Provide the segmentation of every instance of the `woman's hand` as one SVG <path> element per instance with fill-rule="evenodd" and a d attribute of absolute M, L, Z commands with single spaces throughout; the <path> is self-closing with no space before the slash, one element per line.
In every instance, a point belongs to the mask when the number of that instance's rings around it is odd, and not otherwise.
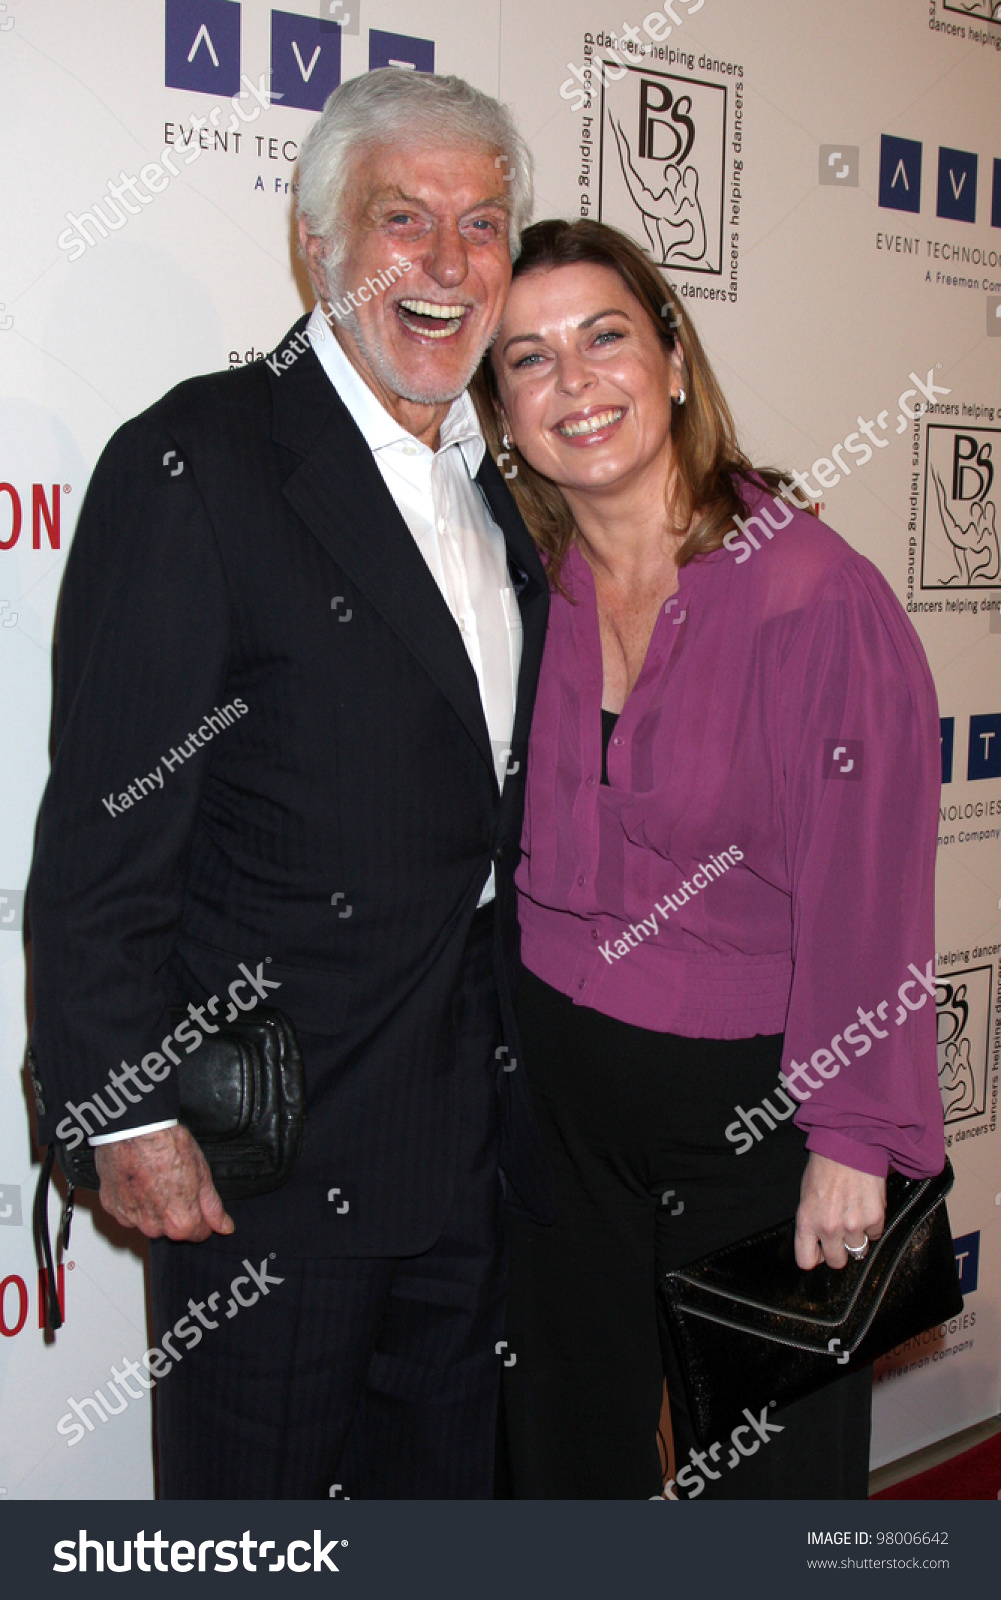
<path fill-rule="evenodd" d="M 824 1261 L 832 1268 L 843 1268 L 848 1260 L 845 1245 L 862 1246 L 866 1233 L 871 1241 L 877 1239 L 883 1231 L 885 1212 L 885 1180 L 836 1162 L 816 1153 L 811 1153 L 802 1181 L 800 1204 L 796 1215 L 795 1256 L 800 1269 L 810 1270 Z"/>

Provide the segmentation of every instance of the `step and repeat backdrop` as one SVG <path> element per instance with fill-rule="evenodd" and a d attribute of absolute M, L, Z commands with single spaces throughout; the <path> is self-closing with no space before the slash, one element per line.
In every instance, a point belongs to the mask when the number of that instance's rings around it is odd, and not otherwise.
<path fill-rule="evenodd" d="M 1001 618 L 1001 9 L 994 0 L 672 0 L 649 12 L 650 0 L 330 0 L 285 11 L 259 0 L 9 0 L 0 6 L 1 239 L 0 253 L 0 740 L 4 818 L 0 847 L 0 1498 L 123 1498 L 153 1495 L 149 1391 L 104 1387 L 149 1346 L 141 1250 L 83 1200 L 58 1274 L 66 1324 L 55 1338 L 43 1332 L 30 1211 L 39 1162 L 31 1140 L 24 1056 L 30 993 L 22 922 L 36 810 L 46 774 L 54 611 L 78 509 L 99 451 L 117 426 L 187 375 L 261 360 L 303 308 L 305 287 L 290 246 L 291 190 L 300 140 L 338 82 L 379 67 L 460 74 L 511 105 L 537 159 L 537 215 L 589 216 L 613 222 L 643 243 L 687 301 L 725 388 L 750 455 L 789 468 L 828 521 L 882 570 L 912 618 L 931 661 L 943 716 L 936 988 L 941 1096 L 957 1182 L 950 1209 L 965 1311 L 885 1358 L 875 1372 L 874 1466 L 996 1413 L 1001 1405 L 1001 1141 L 997 1140 L 1001 983 Z"/>

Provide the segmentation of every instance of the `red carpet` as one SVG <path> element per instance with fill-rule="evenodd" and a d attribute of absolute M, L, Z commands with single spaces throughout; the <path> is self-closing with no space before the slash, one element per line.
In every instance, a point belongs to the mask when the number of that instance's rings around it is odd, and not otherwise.
<path fill-rule="evenodd" d="M 994 1500 L 1001 1498 L 1001 1432 L 991 1438 L 946 1462 L 907 1479 L 871 1497 L 875 1499 L 896 1500 Z"/>

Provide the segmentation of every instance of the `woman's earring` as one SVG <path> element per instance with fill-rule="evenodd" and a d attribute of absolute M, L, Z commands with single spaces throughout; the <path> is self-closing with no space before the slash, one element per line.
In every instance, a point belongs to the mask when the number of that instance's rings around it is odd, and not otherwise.
<path fill-rule="evenodd" d="M 678 406 L 682 406 L 686 403 L 687 395 L 686 391 L 682 386 L 676 395 L 672 397 L 674 401 Z"/>
<path fill-rule="evenodd" d="M 502 445 L 505 450 L 510 451 L 513 447 L 512 442 L 507 432 L 504 432 L 502 439 Z"/>

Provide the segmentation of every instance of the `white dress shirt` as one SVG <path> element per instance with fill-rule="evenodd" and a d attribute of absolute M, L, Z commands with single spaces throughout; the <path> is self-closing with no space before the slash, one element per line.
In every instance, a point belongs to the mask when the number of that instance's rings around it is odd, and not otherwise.
<path fill-rule="evenodd" d="M 307 336 L 328 377 L 361 431 L 384 480 L 459 629 L 478 682 L 499 785 L 503 786 L 513 727 L 522 641 L 520 612 L 509 575 L 504 537 L 474 479 L 487 449 L 472 401 L 466 392 L 453 402 L 440 429 L 440 446 L 436 453 L 408 432 L 385 409 L 349 361 L 317 305 L 306 329 Z M 480 904 L 494 896 L 492 868 Z"/>
<path fill-rule="evenodd" d="M 347 358 L 317 304 L 305 331 L 308 341 L 334 387 L 362 433 L 387 486 L 456 623 L 477 679 L 499 784 L 502 788 L 510 753 L 522 643 L 522 620 L 508 570 L 505 539 L 474 479 L 487 449 L 473 405 L 466 392 L 453 402 L 441 426 L 439 450 L 434 451 L 410 434 L 387 412 Z M 174 1119 L 89 1138 L 92 1147 L 176 1125 Z M 493 863 L 478 903 L 485 906 L 496 895 Z"/>

